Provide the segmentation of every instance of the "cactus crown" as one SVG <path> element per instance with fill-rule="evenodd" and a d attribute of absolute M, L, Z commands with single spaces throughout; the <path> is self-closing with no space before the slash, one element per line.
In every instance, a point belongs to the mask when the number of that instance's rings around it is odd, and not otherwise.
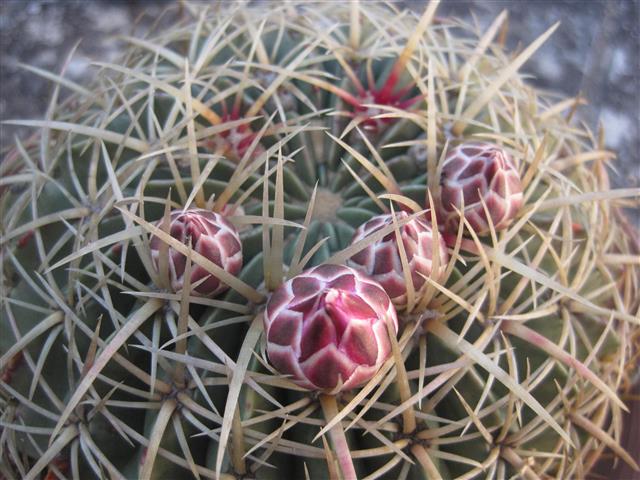
<path fill-rule="evenodd" d="M 46 119 L 12 122 L 40 129 L 36 135 L 10 148 L 1 164 L 2 270 L 0 358 L 0 468 L 8 478 L 134 478 L 409 478 L 583 476 L 606 448 L 636 468 L 636 461 L 619 446 L 623 404 L 617 395 L 628 379 L 626 367 L 638 338 L 638 244 L 619 210 L 638 190 L 609 190 L 602 137 L 571 121 L 579 100 L 561 100 L 527 87 L 516 71 L 554 31 L 555 25 L 514 57 L 493 41 L 506 16 L 501 14 L 485 33 L 454 20 L 437 20 L 434 2 L 419 16 L 378 4 L 326 2 L 243 8 L 183 4 L 182 19 L 143 38 L 126 38 L 129 46 L 120 64 L 98 64 L 99 73 L 90 91 L 58 76 Z M 267 303 L 309 268 L 344 268 L 348 260 L 394 238 L 397 272 L 405 280 L 407 308 L 398 309 L 398 335 L 387 321 L 385 360 L 337 395 L 337 405 L 275 370 L 263 324 Z M 445 158 L 466 142 L 491 142 L 508 154 L 521 181 L 523 205 L 506 221 L 492 214 L 492 202 L 479 195 L 472 214 L 484 217 L 486 229 L 467 216 L 462 203 L 442 214 Z M 228 227 L 228 244 L 241 240 L 243 267 L 229 268 L 206 249 L 171 233 L 172 211 L 185 212 L 201 208 Z M 446 255 L 434 255 L 429 269 L 412 271 L 414 249 L 402 239 L 413 220 L 430 226 L 433 245 L 447 244 Z M 354 308 L 336 286 L 321 296 L 336 316 Z M 354 240 L 355 230 L 378 214 L 393 220 Z M 62 88 L 75 92 L 60 102 Z"/>

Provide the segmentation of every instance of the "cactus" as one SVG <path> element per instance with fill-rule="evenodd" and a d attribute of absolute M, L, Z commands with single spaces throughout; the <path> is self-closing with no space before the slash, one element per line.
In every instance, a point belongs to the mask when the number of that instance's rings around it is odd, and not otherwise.
<path fill-rule="evenodd" d="M 124 38 L 129 46 L 118 64 L 101 63 L 93 85 L 76 85 L 56 72 L 54 94 L 44 120 L 11 120 L 39 130 L 7 151 L 0 165 L 2 281 L 0 324 L 0 470 L 5 478 L 365 478 L 583 477 L 606 451 L 637 468 L 637 461 L 621 447 L 622 391 L 629 378 L 639 326 L 637 236 L 619 209 L 637 202 L 638 189 L 610 189 L 602 137 L 572 119 L 580 100 L 559 100 L 527 85 L 517 71 L 556 29 L 552 26 L 519 54 L 508 55 L 494 37 L 506 20 L 503 14 L 484 33 L 469 25 L 435 17 L 437 3 L 430 3 L 420 16 L 365 2 L 208 7 L 184 2 L 179 19 L 140 38 Z M 451 202 L 450 184 L 467 175 L 446 165 L 471 142 L 484 142 L 519 186 L 497 200 L 510 203 L 503 213 L 495 210 L 500 180 L 488 181 L 461 203 Z M 274 356 L 274 345 L 298 346 L 287 334 L 315 317 L 328 329 L 346 326 L 341 338 L 366 343 L 300 375 L 301 357 L 284 363 Z M 395 259 L 393 275 L 411 279 L 396 314 L 384 291 L 351 266 L 384 243 Z M 443 251 L 437 267 L 414 269 L 416 252 Z M 364 374 L 337 374 L 335 361 L 368 364 Z M 310 313 L 273 333 L 284 311 Z M 349 321 L 370 326 L 372 337 L 349 337 Z M 304 338 L 306 353 L 322 351 L 322 338 Z M 416 246 L 410 233 L 418 224 L 424 233 Z M 308 278 L 308 291 L 300 294 L 294 285 Z M 343 286 L 329 272 L 348 272 Z M 74 92 L 60 101 L 63 87 Z"/>

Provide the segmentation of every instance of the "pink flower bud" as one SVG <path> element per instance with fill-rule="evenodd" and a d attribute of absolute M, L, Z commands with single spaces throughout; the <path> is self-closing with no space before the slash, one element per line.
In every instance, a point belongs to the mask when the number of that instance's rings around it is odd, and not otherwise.
<path fill-rule="evenodd" d="M 510 155 L 502 147 L 489 143 L 472 142 L 463 144 L 450 151 L 445 159 L 442 171 L 439 210 L 439 219 L 447 233 L 456 232 L 460 218 L 455 209 L 460 210 L 464 201 L 464 215 L 477 234 L 482 235 L 490 232 L 489 223 L 481 199 L 486 205 L 492 222 L 496 230 L 506 229 L 523 205 L 522 187 L 519 174 Z"/>
<path fill-rule="evenodd" d="M 391 345 L 387 328 L 389 322 L 395 335 L 398 328 L 396 312 L 388 296 L 379 284 L 369 277 L 346 266 L 330 265 L 321 265 L 305 272 L 282 284 L 271 296 L 267 304 L 264 317 L 268 357 L 275 368 L 283 374 L 290 375 L 293 382 L 305 388 L 336 393 L 357 387 L 371 379 L 391 354 Z"/>
<path fill-rule="evenodd" d="M 353 256 L 347 263 L 352 267 L 364 272 L 369 275 L 383 287 L 398 310 L 406 309 L 407 305 L 407 289 L 395 230 L 378 241 L 370 245 Z M 438 280 L 445 271 L 448 258 L 446 246 L 441 236 L 436 244 L 431 226 L 424 219 L 415 218 L 399 228 L 413 284 L 414 290 L 419 293 L 426 281 L 424 277 L 429 277 L 432 271 L 434 259 L 434 252 L 437 252 L 439 265 L 438 274 L 434 276 L 434 280 Z M 353 237 L 352 243 L 362 240 L 379 230 L 394 223 L 391 214 L 384 214 L 374 217 L 358 228 Z M 396 217 L 398 222 L 410 216 L 405 212 L 397 212 Z"/>
<path fill-rule="evenodd" d="M 199 253 L 232 275 L 237 275 L 242 267 L 242 246 L 235 228 L 223 215 L 202 209 L 191 209 L 184 212 L 175 209 L 170 215 L 169 235 L 186 245 L 190 243 L 193 250 Z M 202 282 L 193 287 L 193 293 L 202 296 L 214 296 L 224 291 L 229 287 L 202 267 L 192 261 L 190 285 Z M 186 257 L 181 253 L 169 246 L 168 251 L 168 261 L 170 281 L 172 290 L 177 292 L 183 288 Z M 150 242 L 151 254 L 155 268 L 159 268 L 160 245 L 164 242 L 154 235 Z M 157 225 L 163 224 L 161 219 Z"/>

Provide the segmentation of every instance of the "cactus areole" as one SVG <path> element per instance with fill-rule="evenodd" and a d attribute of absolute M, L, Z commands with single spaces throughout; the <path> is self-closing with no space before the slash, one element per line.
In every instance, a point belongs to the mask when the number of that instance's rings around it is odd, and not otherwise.
<path fill-rule="evenodd" d="M 237 275 L 242 267 L 242 246 L 236 229 L 223 215 L 202 209 L 191 209 L 186 211 L 176 210 L 170 213 L 168 232 L 175 239 L 186 245 L 232 275 Z M 191 269 L 190 281 L 193 287 L 194 294 L 202 296 L 214 296 L 227 290 L 227 285 L 200 265 L 194 264 Z M 169 245 L 167 253 L 168 263 L 168 271 L 171 289 L 176 292 L 182 290 L 185 282 L 184 276 L 187 257 Z M 163 242 L 159 237 L 155 236 L 150 239 L 151 256 L 155 267 L 159 269 L 159 259 Z M 162 228 L 163 220 L 159 220 L 158 225 Z"/>
<path fill-rule="evenodd" d="M 322 265 L 305 272 L 284 283 L 274 292 L 268 301 L 264 317 L 264 321 L 269 361 L 283 374 L 290 375 L 293 382 L 308 389 L 335 393 L 362 385 L 372 378 L 391 353 L 388 324 L 392 326 L 391 331 L 397 334 L 398 324 L 395 309 L 388 296 L 379 284 L 369 277 L 346 266 Z"/>

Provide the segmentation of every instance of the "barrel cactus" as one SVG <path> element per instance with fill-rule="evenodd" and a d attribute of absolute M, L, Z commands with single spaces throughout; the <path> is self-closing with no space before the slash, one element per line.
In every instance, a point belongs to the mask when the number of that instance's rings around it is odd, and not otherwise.
<path fill-rule="evenodd" d="M 494 38 L 506 18 L 501 14 L 485 33 L 461 22 L 435 17 L 437 3 L 430 3 L 421 15 L 366 2 L 289 3 L 251 6 L 182 4 L 174 22 L 139 38 L 125 38 L 129 45 L 118 64 L 99 63 L 95 83 L 83 87 L 64 78 L 64 70 L 47 76 L 57 83 L 44 120 L 11 120 L 37 131 L 4 152 L 0 168 L 2 280 L 0 324 L 0 470 L 5 478 L 259 478 L 572 478 L 584 476 L 605 451 L 638 469 L 637 462 L 619 443 L 625 406 L 619 394 L 629 382 L 639 328 L 638 237 L 619 209 L 638 198 L 638 189 L 610 189 L 602 137 L 573 119 L 579 101 L 559 99 L 528 86 L 517 71 L 557 27 L 553 26 L 520 53 L 509 55 Z M 486 179 L 475 191 L 450 199 L 463 173 L 446 166 L 456 152 L 502 159 L 502 180 Z M 406 281 L 402 302 L 390 303 L 396 293 L 358 267 L 361 252 L 375 253 L 385 241 L 394 257 L 394 274 Z M 305 360 L 333 348 L 331 359 L 298 370 Z M 415 269 L 414 254 L 430 256 L 433 265 Z M 298 352 L 286 362 L 277 356 L 279 347 Z M 467 150 L 469 144 L 493 149 L 490 156 Z M 390 220 L 373 228 L 362 227 L 378 215 Z M 416 221 L 425 237 L 409 238 Z M 497 172 L 480 164 L 483 175 Z"/>

